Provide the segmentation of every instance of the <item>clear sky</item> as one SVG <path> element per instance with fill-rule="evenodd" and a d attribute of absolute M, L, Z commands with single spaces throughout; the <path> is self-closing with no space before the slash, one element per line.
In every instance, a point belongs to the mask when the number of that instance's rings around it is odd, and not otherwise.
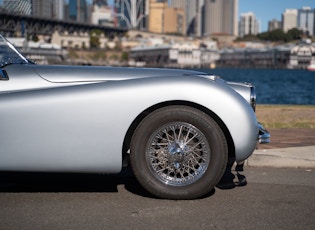
<path fill-rule="evenodd" d="M 299 9 L 304 6 L 308 6 L 314 9 L 315 7 L 315 0 L 239 0 L 239 14 L 243 13 L 252 12 L 254 13 L 260 24 L 260 31 L 262 32 L 267 31 L 268 27 L 268 21 L 274 19 L 281 20 L 281 16 L 285 9 Z"/>

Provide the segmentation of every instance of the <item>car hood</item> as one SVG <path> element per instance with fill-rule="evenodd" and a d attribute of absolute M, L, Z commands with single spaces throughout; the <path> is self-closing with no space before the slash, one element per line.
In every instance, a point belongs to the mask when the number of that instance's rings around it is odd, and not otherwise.
<path fill-rule="evenodd" d="M 126 80 L 138 78 L 158 77 L 163 76 L 172 76 L 203 75 L 207 75 L 204 73 L 195 71 L 172 69 L 165 69 L 143 68 L 116 67 L 106 67 L 84 66 L 44 66 L 34 65 L 35 70 L 40 76 L 48 81 L 56 83 L 85 82 L 106 81 L 111 81 Z"/>
<path fill-rule="evenodd" d="M 40 76 L 47 81 L 54 83 L 75 83 L 73 84 L 82 83 L 112 81 L 117 81 L 135 79 L 146 78 L 159 77 L 166 76 L 164 77 L 196 76 L 203 77 L 220 82 L 227 85 L 233 89 L 241 95 L 250 103 L 250 94 L 251 88 L 254 89 L 251 84 L 247 83 L 242 83 L 226 82 L 218 77 L 207 73 L 190 70 L 174 69 L 148 68 L 117 67 L 83 66 L 49 66 L 33 65 L 33 67 Z"/>

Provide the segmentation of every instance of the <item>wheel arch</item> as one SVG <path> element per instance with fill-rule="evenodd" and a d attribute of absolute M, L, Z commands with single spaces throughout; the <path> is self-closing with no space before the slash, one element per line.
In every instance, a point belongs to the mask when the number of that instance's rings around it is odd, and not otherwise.
<path fill-rule="evenodd" d="M 235 157 L 235 145 L 229 130 L 225 124 L 216 113 L 209 109 L 199 104 L 187 101 L 183 101 L 178 100 L 174 101 L 168 101 L 159 103 L 148 108 L 139 114 L 134 120 L 130 126 L 124 138 L 122 153 L 123 155 L 123 161 L 127 155 L 128 156 L 127 152 L 129 150 L 132 137 L 137 127 L 144 118 L 151 113 L 156 110 L 167 106 L 182 105 L 191 107 L 199 110 L 205 113 L 214 119 L 222 130 L 226 139 L 228 146 L 228 157 L 234 159 Z"/>

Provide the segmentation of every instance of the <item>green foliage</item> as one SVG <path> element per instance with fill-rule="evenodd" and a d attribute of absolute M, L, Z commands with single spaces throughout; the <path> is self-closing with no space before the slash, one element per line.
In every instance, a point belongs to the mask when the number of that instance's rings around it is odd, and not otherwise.
<path fill-rule="evenodd" d="M 79 58 L 79 56 L 76 51 L 75 51 L 71 49 L 69 51 L 69 57 L 75 59 L 75 58 Z"/>
<path fill-rule="evenodd" d="M 110 57 L 111 60 L 118 60 L 119 58 L 117 54 L 112 54 Z"/>
<path fill-rule="evenodd" d="M 31 40 L 35 42 L 38 42 L 39 40 L 38 36 L 34 34 L 35 35 L 31 35 Z"/>
<path fill-rule="evenodd" d="M 90 48 L 98 48 L 100 44 L 99 42 L 99 38 L 97 37 L 91 36 L 90 39 Z"/>
<path fill-rule="evenodd" d="M 292 28 L 294 29 L 290 29 L 287 33 L 291 40 L 296 40 L 301 39 L 301 38 L 303 35 L 303 31 L 296 28 Z"/>
<path fill-rule="evenodd" d="M 296 28 L 292 28 L 294 29 L 290 29 L 286 34 L 283 30 L 279 29 L 267 32 L 264 32 L 257 35 L 247 35 L 242 38 L 239 38 L 238 41 L 256 41 L 258 40 L 263 41 L 282 42 L 288 42 L 301 39 L 303 35 L 303 31 Z"/>
<path fill-rule="evenodd" d="M 240 41 L 258 41 L 259 39 L 260 38 L 254 35 L 250 34 L 249 35 L 245 35 L 243 38 L 237 39 Z"/>
<path fill-rule="evenodd" d="M 102 31 L 98 29 L 93 29 L 95 30 L 91 30 L 90 35 L 90 47 L 93 48 L 99 48 L 100 43 L 99 38 L 103 32 Z"/>
<path fill-rule="evenodd" d="M 91 35 L 96 36 L 100 36 L 103 32 L 101 30 L 97 29 L 94 29 L 90 31 L 90 37 Z"/>
<path fill-rule="evenodd" d="M 288 35 L 287 34 L 283 32 L 283 30 L 282 30 L 279 29 L 268 32 L 265 32 L 257 35 L 257 37 L 261 40 L 267 41 L 280 42 L 278 41 L 288 42 L 290 40 Z"/>
<path fill-rule="evenodd" d="M 102 61 L 106 60 L 107 56 L 105 52 L 101 51 L 97 51 L 99 52 L 96 52 L 92 55 L 90 56 L 92 60 L 97 61 L 102 60 Z"/>
<path fill-rule="evenodd" d="M 121 56 L 121 60 L 124 61 L 128 61 L 129 56 L 127 52 L 122 52 Z"/>

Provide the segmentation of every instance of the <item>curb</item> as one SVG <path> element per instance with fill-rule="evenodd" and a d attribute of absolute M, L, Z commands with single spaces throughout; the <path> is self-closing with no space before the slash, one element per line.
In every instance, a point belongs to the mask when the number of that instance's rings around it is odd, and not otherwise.
<path fill-rule="evenodd" d="M 287 148 L 267 149 L 255 150 L 252 156 L 246 160 L 245 165 L 251 167 L 264 167 L 287 168 L 315 168 L 315 146 L 307 146 L 305 147 L 293 147 Z"/>

